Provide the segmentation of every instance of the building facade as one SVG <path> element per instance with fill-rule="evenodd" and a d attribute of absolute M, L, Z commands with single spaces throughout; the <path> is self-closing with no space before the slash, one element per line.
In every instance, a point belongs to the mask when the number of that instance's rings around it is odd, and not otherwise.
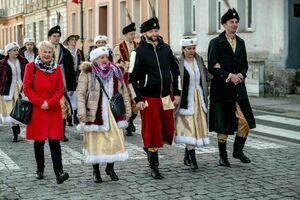
<path fill-rule="evenodd" d="M 36 42 L 41 42 L 39 41 L 47 40 L 47 36 L 48 30 L 52 27 L 56 25 L 61 25 L 62 36 L 61 41 L 62 43 L 67 33 L 67 27 L 66 25 L 67 21 L 66 16 L 67 18 L 67 0 L 26 0 L 24 11 L 24 25 L 25 29 L 24 33 L 25 37 L 30 37 L 34 38 Z"/>
<path fill-rule="evenodd" d="M 0 0 L 0 49 L 4 49 L 5 45 L 11 42 L 16 42 L 22 45 L 23 41 L 23 35 L 24 28 L 23 24 L 24 4 L 24 0 Z"/>
<path fill-rule="evenodd" d="M 265 0 L 228 0 L 232 7 L 236 8 L 240 16 L 238 35 L 245 40 L 248 55 L 249 67 L 248 75 L 246 83 L 249 94 L 257 96 L 259 95 L 282 96 L 287 94 L 300 92 L 299 87 L 300 53 L 300 36 L 300 17 L 298 16 L 300 0 L 275 0 L 271 1 Z M 180 37 L 194 37 L 198 38 L 198 45 L 197 49 L 206 59 L 209 41 L 224 30 L 220 22 L 220 18 L 228 9 L 224 4 L 223 0 L 184 0 L 172 0 L 172 4 L 170 4 L 170 43 L 176 53 L 179 54 L 181 50 L 179 44 Z"/>

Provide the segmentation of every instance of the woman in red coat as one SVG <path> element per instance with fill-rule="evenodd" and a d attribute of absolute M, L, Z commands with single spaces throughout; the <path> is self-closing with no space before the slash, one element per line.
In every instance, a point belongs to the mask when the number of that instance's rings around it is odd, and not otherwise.
<path fill-rule="evenodd" d="M 57 183 L 59 184 L 64 182 L 69 177 L 68 173 L 63 172 L 61 153 L 60 141 L 63 137 L 62 111 L 61 110 L 60 101 L 64 93 L 64 89 L 61 68 L 55 62 L 53 56 L 54 50 L 52 44 L 46 41 L 43 41 L 38 45 L 39 49 L 38 55 L 34 62 L 27 64 L 25 72 L 23 86 L 24 93 L 33 104 L 34 105 L 30 122 L 26 127 L 26 139 L 34 140 L 34 148 L 37 165 L 37 179 L 43 179 L 44 167 L 44 148 L 45 140 L 48 139 L 50 148 L 54 171 L 57 178 Z M 34 82 L 31 81 L 34 73 L 35 70 L 35 75 Z"/>

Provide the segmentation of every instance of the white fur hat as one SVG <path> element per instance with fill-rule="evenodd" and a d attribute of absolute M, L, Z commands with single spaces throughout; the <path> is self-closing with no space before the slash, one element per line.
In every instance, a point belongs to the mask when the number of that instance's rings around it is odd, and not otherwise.
<path fill-rule="evenodd" d="M 27 43 L 31 43 L 35 44 L 35 42 L 33 38 L 24 38 L 24 45 Z"/>
<path fill-rule="evenodd" d="M 108 41 L 108 37 L 104 35 L 97 35 L 97 37 L 96 35 L 94 39 L 94 43 L 96 46 L 96 42 L 99 41 L 106 41 L 107 42 Z"/>
<path fill-rule="evenodd" d="M 197 38 L 189 38 L 187 39 L 182 39 L 180 40 L 180 44 L 183 48 L 184 47 L 190 46 L 197 45 Z"/>
<path fill-rule="evenodd" d="M 5 52 L 8 53 L 8 51 L 12 50 L 14 48 L 18 48 L 19 50 L 20 46 L 16 43 L 18 42 L 14 42 L 7 44 L 5 47 Z"/>
<path fill-rule="evenodd" d="M 109 52 L 107 48 L 105 47 L 99 47 L 95 49 L 90 52 L 90 60 L 93 61 L 99 57 L 99 56 L 106 55 L 108 56 L 109 54 Z"/>

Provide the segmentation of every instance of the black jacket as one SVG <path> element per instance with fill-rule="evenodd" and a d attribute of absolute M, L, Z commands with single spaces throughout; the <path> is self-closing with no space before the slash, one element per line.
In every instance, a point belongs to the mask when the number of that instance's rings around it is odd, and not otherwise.
<path fill-rule="evenodd" d="M 231 73 L 236 74 L 241 73 L 245 79 L 248 68 L 247 55 L 244 41 L 240 37 L 236 36 L 236 49 L 234 53 L 225 35 L 225 31 L 217 37 L 211 40 L 209 45 L 208 52 L 208 68 L 210 73 L 213 74 L 213 78 L 211 82 L 211 88 L 210 95 L 213 100 L 230 102 L 244 99 L 248 98 L 246 89 L 244 81 L 236 86 L 231 82 L 227 83 L 225 82 L 230 72 Z M 213 68 L 216 63 L 219 63 L 221 67 L 220 69 Z"/>
<path fill-rule="evenodd" d="M 63 69 L 64 76 L 66 80 L 66 86 L 67 91 L 75 91 L 76 89 L 76 74 L 75 72 L 73 58 L 69 50 L 65 48 L 62 44 L 59 44 L 61 48 L 63 53 L 63 57 L 60 63 L 58 63 L 59 65 L 63 64 L 64 66 L 63 65 L 64 71 Z"/>
<path fill-rule="evenodd" d="M 129 73 L 129 82 L 131 90 L 133 89 L 132 93 L 133 97 L 136 102 L 142 101 L 142 96 L 153 97 L 164 97 L 171 94 L 178 96 L 180 96 L 181 89 L 178 86 L 178 81 L 180 78 L 179 68 L 172 51 L 170 48 L 170 46 L 163 42 L 161 37 L 158 38 L 158 43 L 155 49 L 152 44 L 146 42 L 145 38 L 142 36 L 139 46 L 132 52 Z"/>

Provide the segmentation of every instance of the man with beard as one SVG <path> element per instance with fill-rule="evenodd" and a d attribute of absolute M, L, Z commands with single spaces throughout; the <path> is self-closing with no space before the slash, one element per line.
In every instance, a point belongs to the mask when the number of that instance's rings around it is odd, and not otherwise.
<path fill-rule="evenodd" d="M 127 86 L 128 84 L 128 72 L 130 60 L 130 53 L 137 47 L 137 43 L 134 41 L 135 37 L 135 32 L 136 30 L 135 23 L 131 23 L 123 28 L 122 32 L 125 38 L 121 43 L 114 48 L 113 55 L 113 60 L 116 65 L 122 69 L 123 73 L 124 80 Z M 126 135 L 128 136 L 132 136 L 132 132 L 135 132 L 136 129 L 133 123 L 133 121 L 136 117 L 138 113 L 138 111 L 136 108 L 134 101 L 132 100 L 131 104 L 132 108 L 132 114 L 129 120 L 129 124 L 127 128 L 126 129 Z"/>
<path fill-rule="evenodd" d="M 158 148 L 162 148 L 164 144 L 172 145 L 174 134 L 174 120 L 173 113 L 174 105 L 178 104 L 180 100 L 180 96 L 181 88 L 179 88 L 180 77 L 179 68 L 170 46 L 163 42 L 163 40 L 158 33 L 160 26 L 157 18 L 154 17 L 142 23 L 141 28 L 142 37 L 139 45 L 131 54 L 129 72 L 129 87 L 131 91 L 132 97 L 136 103 L 137 108 L 140 110 L 142 123 L 142 134 L 145 151 L 148 153 L 148 159 L 151 170 L 151 176 L 155 179 L 161 179 L 163 178 L 158 169 L 159 162 L 158 157 Z"/>
<path fill-rule="evenodd" d="M 65 90 L 66 91 L 64 97 L 61 102 L 63 114 L 64 132 L 64 137 L 62 141 L 68 141 L 68 138 L 65 136 L 66 118 L 72 114 L 72 110 L 71 105 L 69 98 L 69 96 L 73 96 L 75 89 L 76 91 L 76 76 L 74 68 L 73 58 L 69 50 L 64 47 L 60 42 L 59 44 L 61 37 L 61 29 L 59 25 L 52 27 L 48 32 L 48 39 L 54 46 L 54 58 L 56 63 L 61 66 L 62 70 L 63 79 Z"/>
<path fill-rule="evenodd" d="M 218 164 L 221 166 L 231 167 L 227 157 L 226 144 L 228 135 L 232 135 L 237 132 L 235 139 L 233 150 L 233 157 L 244 163 L 251 163 L 250 159 L 244 155 L 243 151 L 244 145 L 249 133 L 250 129 L 255 128 L 255 121 L 249 101 L 245 85 L 245 80 L 248 66 L 246 50 L 244 41 L 235 34 L 238 28 L 239 16 L 234 8 L 229 10 L 221 17 L 221 22 L 225 30 L 225 31 L 215 38 L 210 41 L 208 52 L 208 64 L 209 72 L 213 74 L 213 78 L 211 82 L 210 99 L 209 127 L 210 131 L 215 131 L 217 134 L 220 159 Z"/>

